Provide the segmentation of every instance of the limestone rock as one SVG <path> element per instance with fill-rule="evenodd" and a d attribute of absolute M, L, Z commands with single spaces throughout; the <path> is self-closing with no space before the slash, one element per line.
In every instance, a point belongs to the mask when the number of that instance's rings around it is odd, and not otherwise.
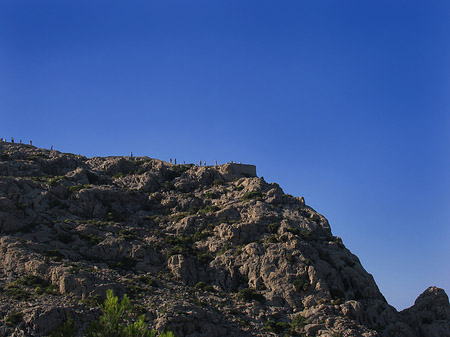
<path fill-rule="evenodd" d="M 146 157 L 86 157 L 41 149 L 29 145 L 0 142 L 0 315 L 0 336 L 43 336 L 52 333 L 71 313 L 77 322 L 77 336 L 82 336 L 88 323 L 98 318 L 100 304 L 109 288 L 118 296 L 128 295 L 141 313 L 145 314 L 149 328 L 174 331 L 177 336 L 271 336 L 278 335 L 394 337 L 421 337 L 450 336 L 450 307 L 447 296 L 442 289 L 431 287 L 418 297 L 414 306 L 399 313 L 387 303 L 371 275 L 364 270 L 358 258 L 346 248 L 342 239 L 333 235 L 328 220 L 306 203 L 304 198 L 288 195 L 275 183 L 257 177 L 255 166 L 232 163 L 215 166 L 177 165 Z"/>
<path fill-rule="evenodd" d="M 184 283 L 188 285 L 193 285 L 197 282 L 198 278 L 196 270 L 191 260 L 186 258 L 182 254 L 178 254 L 170 257 L 167 263 L 168 267 L 175 277 L 179 279 Z"/>
<path fill-rule="evenodd" d="M 450 336 L 450 309 L 448 297 L 444 290 L 436 287 L 429 287 L 417 298 L 414 305 L 400 313 L 406 323 L 411 326 L 417 335 L 427 337 L 439 337 Z"/>

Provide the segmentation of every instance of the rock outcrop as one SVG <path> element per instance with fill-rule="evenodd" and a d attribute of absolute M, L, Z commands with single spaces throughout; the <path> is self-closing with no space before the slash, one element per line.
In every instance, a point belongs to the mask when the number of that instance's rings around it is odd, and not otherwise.
<path fill-rule="evenodd" d="M 304 198 L 288 195 L 276 184 L 257 177 L 254 165 L 230 164 L 216 166 L 175 165 L 146 157 L 122 157 L 90 158 L 18 144 L 0 143 L 0 313 L 3 318 L 0 324 L 0 336 L 47 336 L 70 316 L 76 323 L 77 335 L 82 336 L 88 323 L 99 316 L 99 305 L 109 288 L 118 296 L 128 293 L 139 313 L 145 313 L 148 327 L 174 331 L 177 336 L 371 336 L 438 337 L 450 336 L 450 308 L 448 298 L 442 289 L 431 287 L 420 295 L 413 307 L 399 313 L 387 303 L 371 276 L 364 269 L 356 256 L 346 249 L 341 238 L 334 236 L 326 219 L 305 203 Z"/>

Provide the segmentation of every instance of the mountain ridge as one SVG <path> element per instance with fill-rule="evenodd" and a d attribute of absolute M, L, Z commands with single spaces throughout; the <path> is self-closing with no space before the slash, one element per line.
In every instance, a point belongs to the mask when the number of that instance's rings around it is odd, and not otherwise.
<path fill-rule="evenodd" d="M 173 330 L 177 336 L 261 336 L 286 335 L 323 336 L 450 336 L 450 308 L 447 295 L 442 289 L 430 287 L 421 294 L 412 307 L 399 312 L 387 303 L 371 275 L 364 270 L 358 258 L 345 248 L 341 238 L 334 236 L 326 219 L 305 203 L 304 198 L 285 194 L 279 186 L 256 176 L 256 168 L 252 165 L 231 163 L 215 166 L 174 164 L 146 157 L 87 157 L 38 148 L 28 145 L 1 142 L 0 147 L 0 263 L 2 292 L 0 310 L 4 318 L 0 331 L 5 336 L 45 336 L 62 324 L 69 314 L 76 320 L 78 335 L 82 335 L 87 324 L 99 316 L 98 302 L 110 288 L 118 295 L 129 294 L 145 316 L 148 325 L 159 330 Z M 7 324 L 7 316 L 14 312 L 23 314 L 16 325 Z"/>

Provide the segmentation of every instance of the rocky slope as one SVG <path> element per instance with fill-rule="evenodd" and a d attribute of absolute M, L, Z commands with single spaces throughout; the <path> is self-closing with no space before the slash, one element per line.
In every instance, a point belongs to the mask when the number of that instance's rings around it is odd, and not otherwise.
<path fill-rule="evenodd" d="M 148 325 L 159 330 L 172 330 L 178 336 L 371 336 L 450 336 L 450 308 L 448 298 L 442 289 L 431 287 L 419 296 L 414 306 L 399 313 L 387 303 L 371 276 L 338 237 L 333 236 L 326 218 L 304 203 L 304 199 L 285 194 L 278 185 L 257 177 L 254 168 L 248 165 L 228 164 L 212 167 L 189 165 L 172 165 L 157 159 L 124 157 L 90 158 L 18 144 L 0 143 L 0 316 L 0 336 L 47 336 L 70 316 L 74 319 L 80 337 L 89 322 L 96 319 L 107 289 L 120 296 L 126 293 L 132 298 L 136 311 L 145 314 Z"/>

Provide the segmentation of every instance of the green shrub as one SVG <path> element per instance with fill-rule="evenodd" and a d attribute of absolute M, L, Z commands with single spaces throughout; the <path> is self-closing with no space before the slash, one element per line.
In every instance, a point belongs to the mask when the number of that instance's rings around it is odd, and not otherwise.
<path fill-rule="evenodd" d="M 75 323 L 76 322 L 71 319 L 70 315 L 68 315 L 66 321 L 50 334 L 50 337 L 71 337 L 75 336 L 76 331 L 76 327 Z"/>
<path fill-rule="evenodd" d="M 206 308 L 208 305 L 209 304 L 205 301 L 203 301 L 197 298 L 193 298 L 195 299 L 192 299 L 189 301 L 199 307 L 204 308 Z"/>
<path fill-rule="evenodd" d="M 40 295 L 45 294 L 56 294 L 56 287 L 49 282 L 38 276 L 32 275 L 27 275 L 16 280 L 8 284 L 4 290 L 5 294 L 14 299 L 18 300 L 22 300 L 26 299 L 30 296 L 30 292 L 23 287 L 29 287 L 35 289 L 36 294 Z"/>
<path fill-rule="evenodd" d="M 137 175 L 141 175 L 145 173 L 147 171 L 144 168 L 140 167 L 136 169 L 131 173 Z"/>
<path fill-rule="evenodd" d="M 127 256 L 123 256 L 119 261 L 109 263 L 109 267 L 112 269 L 132 270 L 135 268 L 137 261 L 133 258 Z"/>
<path fill-rule="evenodd" d="M 21 287 L 17 285 L 12 282 L 6 286 L 6 289 L 4 290 L 4 294 L 8 296 L 10 298 L 20 301 L 24 300 L 30 297 L 30 293 Z"/>
<path fill-rule="evenodd" d="M 129 294 L 130 299 L 135 299 L 140 295 L 144 294 L 144 293 L 148 292 L 148 289 L 144 286 L 139 285 L 141 284 L 135 285 L 137 284 L 128 284 L 126 287 L 128 295 Z"/>
<path fill-rule="evenodd" d="M 278 334 L 282 333 L 282 332 L 290 327 L 290 324 L 286 322 L 276 322 L 272 320 L 268 320 L 265 324 L 263 328 L 264 330 Z"/>
<path fill-rule="evenodd" d="M 58 250 L 51 249 L 46 252 L 45 251 L 45 255 L 49 257 L 51 260 L 56 261 L 60 261 L 65 258 L 65 255 L 63 254 Z"/>
<path fill-rule="evenodd" d="M 101 296 L 98 294 L 91 296 L 80 300 L 80 303 L 89 307 L 96 307 L 101 305 L 102 301 Z"/>
<path fill-rule="evenodd" d="M 200 281 L 193 287 L 195 288 L 193 289 L 206 291 L 211 292 L 215 292 L 215 290 L 213 286 L 212 285 L 208 285 L 204 282 Z"/>
<path fill-rule="evenodd" d="M 307 279 L 303 278 L 295 278 L 292 283 L 296 291 L 296 292 L 307 291 L 310 285 L 310 283 Z"/>
<path fill-rule="evenodd" d="M 39 295 L 45 294 L 50 295 L 57 295 L 58 293 L 57 287 L 54 285 L 49 285 L 47 286 L 36 286 L 35 289 L 36 294 Z"/>
<path fill-rule="evenodd" d="M 217 193 L 211 192 L 207 192 L 204 194 L 204 198 L 207 199 L 217 199 L 218 196 Z"/>
<path fill-rule="evenodd" d="M 9 312 L 5 319 L 5 322 L 7 326 L 13 326 L 17 325 L 22 321 L 23 315 L 22 313 L 16 312 Z"/>
<path fill-rule="evenodd" d="M 99 318 L 98 322 L 93 322 L 88 326 L 87 333 L 88 337 L 157 337 L 157 331 L 147 329 L 145 321 L 145 314 L 137 317 L 133 310 L 133 308 L 127 295 L 124 295 L 123 299 L 119 301 L 118 297 L 114 295 L 112 290 L 107 290 L 107 298 L 101 307 L 102 311 L 102 315 Z M 172 332 L 159 333 L 159 337 L 175 337 Z"/>
<path fill-rule="evenodd" d="M 185 172 L 190 169 L 190 165 L 173 165 L 167 171 L 167 180 L 171 181 L 172 180 L 178 177 L 179 177 Z"/>
<path fill-rule="evenodd" d="M 119 231 L 119 238 L 123 239 L 127 241 L 131 241 L 137 239 L 137 236 L 132 232 L 128 230 L 123 229 Z"/>
<path fill-rule="evenodd" d="M 197 283 L 196 283 L 194 287 L 195 289 L 202 290 L 205 288 L 206 284 L 205 282 L 201 281 Z"/>
<path fill-rule="evenodd" d="M 209 292 L 216 292 L 216 290 L 213 285 L 206 285 L 203 290 Z"/>
<path fill-rule="evenodd" d="M 267 232 L 274 234 L 277 233 L 278 229 L 279 229 L 280 225 L 279 223 L 272 223 L 267 226 Z"/>
<path fill-rule="evenodd" d="M 225 254 L 225 252 L 227 252 L 230 248 L 231 247 L 227 244 L 224 245 L 224 246 L 215 252 L 215 255 L 218 256 Z"/>
<path fill-rule="evenodd" d="M 105 216 L 105 220 L 109 222 L 109 221 L 116 222 L 120 222 L 122 219 L 122 215 L 118 213 L 118 212 L 112 209 L 110 209 L 108 213 Z"/>
<path fill-rule="evenodd" d="M 213 186 L 221 186 L 225 184 L 225 183 L 224 181 L 220 179 L 217 179 L 213 181 Z"/>
<path fill-rule="evenodd" d="M 189 249 L 185 247 L 180 245 L 177 245 L 171 248 L 167 251 L 167 258 L 168 258 L 173 255 L 176 255 L 180 254 L 184 256 L 186 256 L 188 253 Z"/>
<path fill-rule="evenodd" d="M 292 234 L 297 235 L 301 232 L 300 231 L 298 228 L 290 226 L 287 230 L 289 232 L 294 233 Z"/>
<path fill-rule="evenodd" d="M 233 256 L 235 256 L 235 257 L 239 256 L 242 252 L 244 245 L 237 245 L 234 247 Z"/>
<path fill-rule="evenodd" d="M 167 191 L 169 191 L 173 189 L 173 188 L 172 184 L 168 181 L 165 181 L 164 184 L 164 189 Z"/>
<path fill-rule="evenodd" d="M 47 183 L 51 186 L 56 186 L 58 182 L 64 178 L 66 177 L 63 176 L 56 176 L 48 178 Z"/>
<path fill-rule="evenodd" d="M 174 236 L 166 236 L 165 238 L 165 242 L 169 244 L 176 245 L 188 246 L 189 245 L 192 243 L 192 237 L 183 235 L 181 234 L 182 235 Z"/>
<path fill-rule="evenodd" d="M 170 216 L 171 218 L 172 219 L 176 222 L 178 222 L 187 216 L 188 214 L 187 212 L 184 212 L 180 213 L 174 214 Z"/>
<path fill-rule="evenodd" d="M 266 298 L 255 290 L 250 288 L 243 288 L 245 289 L 241 289 L 238 293 L 238 298 L 247 302 L 250 302 L 254 300 L 260 302 L 260 303 L 264 303 Z"/>
<path fill-rule="evenodd" d="M 264 243 L 278 243 L 279 241 L 279 235 L 277 234 L 273 234 L 275 235 L 266 236 L 268 237 L 264 238 Z"/>
<path fill-rule="evenodd" d="M 126 294 L 120 302 L 117 297 L 113 295 L 113 291 L 111 289 L 107 291 L 107 298 L 105 302 L 101 307 L 103 313 L 99 318 L 98 322 L 92 322 L 87 329 L 87 337 L 106 337 L 143 336 L 151 336 L 151 332 L 146 328 L 143 315 L 136 320 L 134 316 L 133 318 L 131 304 L 129 299 Z M 135 323 L 127 323 L 131 320 L 135 320 Z"/>
<path fill-rule="evenodd" d="M 48 286 L 49 284 L 49 282 L 45 280 L 38 276 L 32 275 L 29 275 L 22 277 L 15 281 L 16 284 L 19 285 L 29 286 L 33 287 L 38 286 Z"/>
<path fill-rule="evenodd" d="M 246 192 L 241 199 L 244 201 L 247 201 L 253 199 L 257 200 L 261 200 L 262 198 L 262 193 L 258 191 L 254 191 L 252 192 Z"/>
<path fill-rule="evenodd" d="M 295 264 L 296 259 L 295 258 L 293 255 L 288 252 L 286 252 L 286 259 L 291 265 Z"/>
<path fill-rule="evenodd" d="M 81 239 L 85 241 L 86 241 L 89 246 L 94 246 L 98 244 L 103 241 L 103 238 L 94 234 L 91 233 L 86 235 L 81 233 L 78 234 L 80 238 Z"/>
<path fill-rule="evenodd" d="M 345 302 L 345 299 L 341 297 L 338 297 L 334 298 L 332 301 L 331 299 L 331 304 L 334 305 L 340 305 Z"/>
<path fill-rule="evenodd" d="M 240 318 L 239 323 L 242 327 L 247 328 L 250 326 L 249 321 L 245 319 L 241 319 Z"/>
<path fill-rule="evenodd" d="M 208 252 L 197 252 L 197 254 L 196 256 L 199 262 L 206 264 L 207 264 L 214 259 L 212 255 Z"/>
<path fill-rule="evenodd" d="M 175 334 L 173 332 L 167 331 L 169 332 L 165 332 L 158 335 L 158 337 L 175 337 Z"/>
<path fill-rule="evenodd" d="M 307 230 L 302 230 L 301 233 L 301 237 L 305 240 L 309 240 L 311 237 L 311 232 Z"/>
<path fill-rule="evenodd" d="M 158 287 L 159 285 L 157 281 L 151 277 L 146 275 L 141 275 L 142 276 L 138 276 L 137 280 L 138 278 L 139 281 L 152 287 Z"/>
<path fill-rule="evenodd" d="M 198 213 L 202 214 L 206 214 L 215 212 L 221 209 L 220 208 L 220 207 L 214 205 L 209 205 L 205 207 L 204 208 L 199 210 Z"/>
<path fill-rule="evenodd" d="M 295 331 L 296 332 L 301 332 L 308 323 L 309 323 L 307 319 L 301 315 L 299 314 L 295 316 L 294 317 L 291 322 L 291 329 Z"/>
<path fill-rule="evenodd" d="M 16 206 L 18 210 L 22 210 L 23 211 L 27 208 L 27 204 L 21 203 L 17 203 Z M 52 208 L 51 206 L 50 208 Z"/>
<path fill-rule="evenodd" d="M 204 230 L 200 232 L 195 232 L 193 237 L 193 241 L 200 241 L 208 237 L 213 235 L 213 232 L 209 230 Z"/>
<path fill-rule="evenodd" d="M 71 186 L 68 188 L 71 193 L 75 193 L 81 190 L 82 189 L 86 189 L 90 187 L 92 185 L 86 184 L 82 185 L 77 185 Z"/>

